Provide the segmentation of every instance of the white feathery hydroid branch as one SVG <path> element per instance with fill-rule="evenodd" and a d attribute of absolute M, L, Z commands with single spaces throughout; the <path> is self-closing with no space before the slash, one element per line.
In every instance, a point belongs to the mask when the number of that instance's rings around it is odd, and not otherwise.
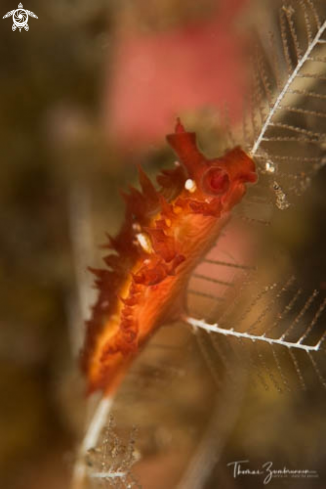
<path fill-rule="evenodd" d="M 265 336 L 264 334 L 260 335 L 256 335 L 245 332 L 239 332 L 232 329 L 225 329 L 218 326 L 218 324 L 209 324 L 202 320 L 189 317 L 185 320 L 196 330 L 198 328 L 206 331 L 209 333 L 218 333 L 227 336 L 251 340 L 254 342 L 258 341 L 265 342 L 271 345 L 278 345 L 289 348 L 303 350 L 307 352 L 318 351 L 321 345 L 321 339 L 317 344 L 312 346 L 304 344 L 300 341 L 306 336 L 304 335 L 296 342 L 285 341 L 282 337 L 276 339 Z"/>

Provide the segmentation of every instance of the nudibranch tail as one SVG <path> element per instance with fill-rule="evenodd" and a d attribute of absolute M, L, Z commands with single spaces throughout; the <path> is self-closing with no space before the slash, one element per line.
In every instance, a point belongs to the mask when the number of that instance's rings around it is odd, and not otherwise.
<path fill-rule="evenodd" d="M 156 188 L 140 166 L 138 170 L 141 191 L 130 186 L 129 193 L 121 192 L 126 204 L 125 221 L 118 235 L 114 238 L 110 237 L 107 246 L 111 253 L 103 259 L 108 269 L 90 269 L 95 276 L 95 284 L 98 289 L 98 298 L 92 309 L 92 316 L 88 322 L 85 341 L 81 356 L 81 365 L 88 382 L 88 393 L 100 389 L 111 395 L 119 385 L 138 351 L 158 327 L 185 314 L 186 294 L 187 286 L 191 273 L 215 242 L 228 219 L 233 206 L 240 202 L 246 191 L 246 183 L 256 182 L 255 164 L 239 146 L 219 158 L 209 160 L 198 150 L 195 133 L 187 132 L 179 119 L 173 134 L 167 135 L 167 140 L 178 156 L 180 162 L 174 169 L 164 170 L 157 178 L 160 189 Z"/>

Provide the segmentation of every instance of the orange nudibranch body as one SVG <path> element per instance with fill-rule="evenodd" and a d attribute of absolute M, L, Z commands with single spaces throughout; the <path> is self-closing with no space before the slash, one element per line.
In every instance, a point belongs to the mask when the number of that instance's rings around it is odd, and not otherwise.
<path fill-rule="evenodd" d="M 178 119 L 174 133 L 167 136 L 167 140 L 178 156 L 180 163 L 172 170 L 164 170 L 156 179 L 161 188 L 157 190 L 143 171 L 139 167 L 139 175 L 142 192 L 131 187 L 130 194 L 123 194 L 126 204 L 126 219 L 118 236 L 110 239 L 108 246 L 113 252 L 104 259 L 109 268 L 102 270 L 92 270 L 95 275 L 99 294 L 87 327 L 85 342 L 81 355 L 82 370 L 87 378 L 89 392 L 101 389 L 106 394 L 112 394 L 120 383 L 138 351 L 158 327 L 181 317 L 186 311 L 186 290 L 191 273 L 216 241 L 234 206 L 241 201 L 246 191 L 246 182 L 254 183 L 257 178 L 254 161 L 238 146 L 219 158 L 209 160 L 197 149 L 195 133 L 187 132 Z"/>

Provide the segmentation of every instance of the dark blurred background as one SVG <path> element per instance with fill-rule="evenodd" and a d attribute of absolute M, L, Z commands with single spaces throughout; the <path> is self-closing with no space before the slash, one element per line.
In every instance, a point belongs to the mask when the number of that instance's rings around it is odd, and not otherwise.
<path fill-rule="evenodd" d="M 91 282 L 85 267 L 97 258 L 96 245 L 104 241 L 104 231 L 114 232 L 119 225 L 123 209 L 117 198 L 118 188 L 135 179 L 135 172 L 129 163 L 145 161 L 153 174 L 166 161 L 165 136 L 173 127 L 175 116 L 181 112 L 200 125 L 199 109 L 212 127 L 216 126 L 215 108 L 229 100 L 234 117 L 239 116 L 243 82 L 236 74 L 242 61 L 239 38 L 246 37 L 240 23 L 249 3 L 241 0 L 225 2 L 212 0 L 183 2 L 172 0 L 150 2 L 76 1 L 63 0 L 46 2 L 31 0 L 23 6 L 37 15 L 39 19 L 29 18 L 29 32 L 12 32 L 12 17 L 2 20 L 0 32 L 0 135 L 1 297 L 0 382 L 1 386 L 0 447 L 1 488 L 67 488 L 76 437 L 81 428 L 80 387 L 75 365 L 80 339 L 71 339 L 71 323 L 83 330 L 83 314 L 76 312 L 79 306 L 78 281 Z M 93 221 L 92 232 L 100 234 L 87 246 L 89 231 L 79 228 L 85 217 Z M 17 7 L 14 1 L 1 2 L 1 17 Z M 79 253 L 74 244 L 80 238 L 84 249 Z"/>

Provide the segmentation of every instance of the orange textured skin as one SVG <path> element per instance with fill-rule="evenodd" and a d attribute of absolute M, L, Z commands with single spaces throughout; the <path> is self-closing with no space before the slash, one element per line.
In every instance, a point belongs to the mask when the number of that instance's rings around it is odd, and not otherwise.
<path fill-rule="evenodd" d="M 142 192 L 130 187 L 130 194 L 122 194 L 126 202 L 126 216 L 124 225 L 116 238 L 109 238 L 108 248 L 113 251 L 104 259 L 109 269 L 91 270 L 95 275 L 99 293 L 91 318 L 87 323 L 85 343 L 81 355 L 81 367 L 87 379 L 89 393 L 99 389 L 111 395 L 118 386 L 139 350 L 159 326 L 177 319 L 186 313 L 185 293 L 191 273 L 215 242 L 228 219 L 232 208 L 241 201 L 246 191 L 246 182 L 256 182 L 255 165 L 251 158 L 238 146 L 220 158 L 208 160 L 197 148 L 195 133 L 187 133 L 178 119 L 174 133 L 167 136 L 167 140 L 178 156 L 180 163 L 172 170 L 165 170 L 157 178 L 161 190 L 156 189 L 140 167 L 139 175 Z"/>

